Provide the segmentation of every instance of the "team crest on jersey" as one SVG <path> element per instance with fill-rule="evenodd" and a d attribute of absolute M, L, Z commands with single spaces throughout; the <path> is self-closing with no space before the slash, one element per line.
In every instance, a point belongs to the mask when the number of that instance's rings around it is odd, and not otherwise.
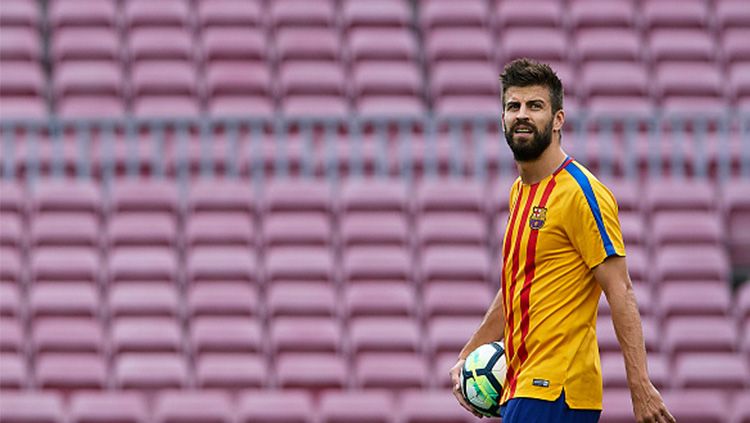
<path fill-rule="evenodd" d="M 539 230 L 544 226 L 546 219 L 547 212 L 547 208 L 535 206 L 532 211 L 529 221 L 530 228 L 535 230 Z"/>

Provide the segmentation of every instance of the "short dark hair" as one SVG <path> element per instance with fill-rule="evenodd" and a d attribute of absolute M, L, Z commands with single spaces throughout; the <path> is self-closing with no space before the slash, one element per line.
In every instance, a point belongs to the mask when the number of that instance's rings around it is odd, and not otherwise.
<path fill-rule="evenodd" d="M 512 61 L 505 66 L 503 72 L 500 76 L 502 87 L 502 100 L 504 104 L 506 91 L 510 87 L 524 87 L 536 85 L 547 87 L 549 91 L 552 110 L 553 114 L 562 109 L 563 105 L 563 89 L 562 82 L 552 68 L 547 64 L 542 63 L 526 58 L 521 58 Z"/>

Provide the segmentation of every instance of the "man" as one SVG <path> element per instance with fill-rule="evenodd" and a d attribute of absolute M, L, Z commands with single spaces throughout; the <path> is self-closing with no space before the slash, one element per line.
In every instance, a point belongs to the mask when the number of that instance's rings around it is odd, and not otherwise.
<path fill-rule="evenodd" d="M 462 397 L 459 386 L 460 369 L 469 353 L 482 344 L 504 339 L 508 369 L 501 402 L 504 423 L 565 422 L 577 423 L 598 422 L 602 407 L 602 382 L 597 340 L 595 331 L 598 300 L 603 291 L 610 305 L 613 322 L 624 357 L 635 417 L 638 422 L 675 422 L 649 378 L 641 323 L 628 273 L 615 199 L 608 189 L 585 168 L 567 156 L 561 147 L 561 133 L 565 118 L 561 81 L 549 66 L 525 59 L 519 59 L 508 64 L 501 75 L 503 103 L 503 123 L 506 140 L 512 151 L 520 174 L 510 191 L 510 215 L 503 243 L 501 287 L 479 327 L 459 354 L 459 360 L 450 371 L 457 400 L 468 410 L 474 412 Z"/>

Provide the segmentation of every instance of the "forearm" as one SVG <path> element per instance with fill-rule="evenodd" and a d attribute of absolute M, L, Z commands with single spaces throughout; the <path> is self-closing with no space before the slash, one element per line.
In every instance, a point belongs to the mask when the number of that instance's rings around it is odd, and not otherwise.
<path fill-rule="evenodd" d="M 503 337 L 505 325 L 502 302 L 502 291 L 498 289 L 498 292 L 484 316 L 480 325 L 460 352 L 459 359 L 465 359 L 473 350 L 482 345 L 491 342 L 501 340 Z"/>
<path fill-rule="evenodd" d="M 610 292 L 608 298 L 615 330 L 624 358 L 628 383 L 631 389 L 649 382 L 647 367 L 645 344 L 641 322 L 634 293 L 630 281 L 617 292 Z"/>

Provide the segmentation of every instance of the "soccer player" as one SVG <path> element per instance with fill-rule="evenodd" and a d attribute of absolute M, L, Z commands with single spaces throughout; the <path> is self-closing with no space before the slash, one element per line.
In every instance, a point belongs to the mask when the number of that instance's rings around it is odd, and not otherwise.
<path fill-rule="evenodd" d="M 624 358 L 635 417 L 638 422 L 675 422 L 649 378 L 641 322 L 627 269 L 616 201 L 610 191 L 585 168 L 564 152 L 561 146 L 561 133 L 565 119 L 562 83 L 549 66 L 526 59 L 518 59 L 508 64 L 501 75 L 503 110 L 502 116 L 505 138 L 513 154 L 520 174 L 510 190 L 510 214 L 503 242 L 501 287 L 478 328 L 461 351 L 458 361 L 450 371 L 454 394 L 463 407 L 475 414 L 461 395 L 459 384 L 460 370 L 471 351 L 483 344 L 504 339 L 508 369 L 501 400 L 503 423 L 567 422 L 574 423 L 598 422 L 602 407 L 602 381 L 597 339 L 595 330 L 598 303 L 602 290 L 609 303 L 615 330 Z"/>

